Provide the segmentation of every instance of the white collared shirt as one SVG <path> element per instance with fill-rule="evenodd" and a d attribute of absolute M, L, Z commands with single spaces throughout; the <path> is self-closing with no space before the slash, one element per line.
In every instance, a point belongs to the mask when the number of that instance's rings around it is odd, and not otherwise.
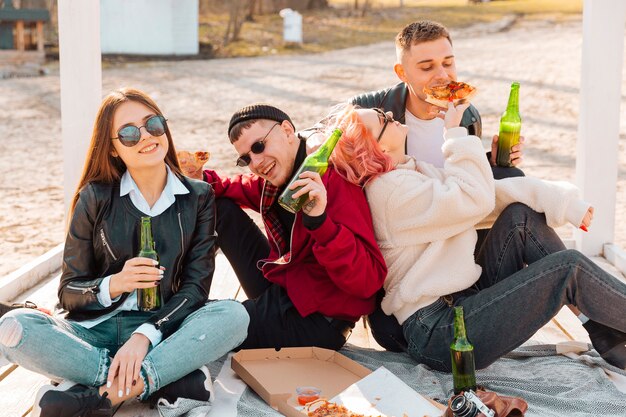
<path fill-rule="evenodd" d="M 174 204 L 177 195 L 187 194 L 190 192 L 172 172 L 166 164 L 167 176 L 166 184 L 159 198 L 151 208 L 128 171 L 123 174 L 120 183 L 120 198 L 128 194 L 131 201 L 137 209 L 148 216 L 155 217 L 161 214 Z M 133 291 L 126 299 L 123 304 L 113 311 L 109 313 L 92 320 L 75 322 L 86 328 L 91 328 L 105 321 L 123 311 L 137 311 L 137 291 Z M 111 276 L 106 276 L 100 285 L 100 290 L 97 295 L 98 300 L 103 307 L 109 307 L 115 301 L 119 300 L 120 295 L 113 301 L 110 296 L 110 282 Z M 146 336 L 150 340 L 153 347 L 157 345 L 162 339 L 162 333 L 151 324 L 145 323 L 140 326 L 132 333 L 140 333 Z"/>

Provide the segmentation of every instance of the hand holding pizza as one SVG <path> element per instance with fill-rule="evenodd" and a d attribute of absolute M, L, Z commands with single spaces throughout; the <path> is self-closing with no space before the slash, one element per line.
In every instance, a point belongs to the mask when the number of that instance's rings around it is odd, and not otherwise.
<path fill-rule="evenodd" d="M 464 105 L 463 111 L 469 107 L 469 101 L 478 93 L 476 88 L 466 83 L 454 81 L 450 81 L 448 84 L 429 87 L 424 87 L 423 91 L 426 96 L 425 101 L 431 104 L 430 115 L 446 120 L 446 128 L 459 126 L 463 112 L 459 112 L 458 121 L 456 121 L 456 113 L 453 119 L 450 119 L 450 125 L 445 115 L 451 107 L 460 109 L 459 105 Z"/>
<path fill-rule="evenodd" d="M 205 163 L 209 160 L 210 154 L 209 152 L 198 151 L 193 153 L 186 151 L 178 151 L 177 154 L 180 165 L 182 170 L 185 175 L 191 178 L 198 179 L 203 179 L 202 173 L 202 169 Z"/>
<path fill-rule="evenodd" d="M 442 114 L 438 117 L 444 118 L 445 128 L 448 129 L 459 126 L 465 110 L 469 107 L 470 103 L 469 102 L 465 102 L 462 104 L 455 105 L 453 102 L 448 102 L 448 109 L 445 114 L 446 115 Z"/>

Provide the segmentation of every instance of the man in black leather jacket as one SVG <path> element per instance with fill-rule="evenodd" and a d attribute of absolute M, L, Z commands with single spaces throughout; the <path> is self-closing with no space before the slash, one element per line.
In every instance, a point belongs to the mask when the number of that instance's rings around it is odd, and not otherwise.
<path fill-rule="evenodd" d="M 397 61 L 394 67 L 394 71 L 402 82 L 391 88 L 360 94 L 350 99 L 350 103 L 366 108 L 377 107 L 393 113 L 394 119 L 409 126 L 409 132 L 407 140 L 407 155 L 414 156 L 417 160 L 429 162 L 440 167 L 443 163 L 443 156 L 441 152 L 441 146 L 443 142 L 443 115 L 446 110 L 425 101 L 424 87 L 443 85 L 457 79 L 454 55 L 450 36 L 446 28 L 437 22 L 427 21 L 418 21 L 405 26 L 396 37 L 396 47 Z M 480 114 L 471 104 L 462 117 L 461 126 L 466 127 L 470 135 L 482 136 L 482 124 Z M 522 171 L 516 168 L 497 167 L 495 161 L 497 145 L 497 135 L 492 141 L 492 150 L 488 155 L 496 179 L 523 175 Z M 511 159 L 513 165 L 520 165 L 522 158 L 521 146 L 512 148 Z"/>

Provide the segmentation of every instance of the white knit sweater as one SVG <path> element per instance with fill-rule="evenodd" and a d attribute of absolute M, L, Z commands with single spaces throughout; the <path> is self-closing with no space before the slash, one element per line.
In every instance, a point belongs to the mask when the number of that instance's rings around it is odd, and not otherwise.
<path fill-rule="evenodd" d="M 489 227 L 505 207 L 514 202 L 522 202 L 536 211 L 545 213 L 549 225 L 555 228 L 569 221 L 578 227 L 590 205 L 578 199 L 578 191 L 572 184 L 549 182 L 523 176 L 494 181 L 490 166 L 479 138 L 467 135 L 466 128 L 449 129 L 445 136 L 446 140 L 442 148 L 445 160 L 444 168 L 438 168 L 426 163 L 418 163 L 409 157 L 395 169 L 377 178 L 366 186 L 366 193 L 372 214 L 376 238 L 388 267 L 388 273 L 384 286 L 386 294 L 381 307 L 386 314 L 394 314 L 401 324 L 417 310 L 432 303 L 439 297 L 468 288 L 477 281 L 482 269 L 475 263 L 473 254 L 477 239 L 476 228 Z"/>

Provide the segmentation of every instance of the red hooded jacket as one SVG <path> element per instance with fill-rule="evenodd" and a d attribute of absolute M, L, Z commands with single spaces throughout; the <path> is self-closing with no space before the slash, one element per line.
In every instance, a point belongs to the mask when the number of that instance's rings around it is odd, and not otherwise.
<path fill-rule="evenodd" d="M 213 187 L 217 198 L 229 198 L 242 207 L 260 212 L 266 229 L 271 250 L 268 259 L 259 262 L 259 266 L 268 280 L 284 287 L 297 310 L 303 317 L 315 312 L 337 319 L 355 321 L 374 310 L 376 293 L 382 286 L 387 273 L 386 265 L 375 239 L 369 207 L 362 189 L 344 180 L 334 169 L 330 168 L 322 178 L 327 191 L 326 219 L 318 229 L 310 230 L 303 225 L 302 213 L 298 212 L 290 235 L 288 231 L 283 231 L 277 215 L 271 207 L 278 195 L 278 189 L 255 174 L 246 174 L 222 179 L 212 170 L 204 171 L 205 178 Z"/>

